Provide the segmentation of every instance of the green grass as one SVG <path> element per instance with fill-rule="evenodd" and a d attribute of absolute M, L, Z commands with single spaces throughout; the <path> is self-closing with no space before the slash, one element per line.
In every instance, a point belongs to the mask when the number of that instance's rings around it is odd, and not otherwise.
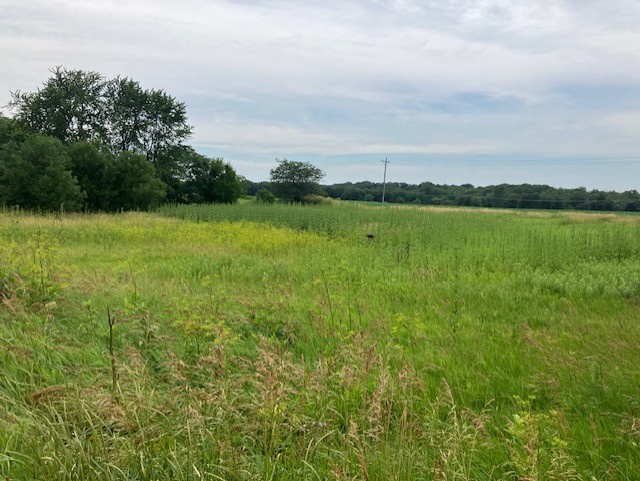
<path fill-rule="evenodd" d="M 640 218 L 636 216 L 394 207 L 244 205 L 167 208 L 156 214 L 34 216 L 7 213 L 0 215 L 0 475 L 9 479 L 222 479 L 633 480 L 640 479 L 640 324 Z M 108 312 L 115 321 L 112 340 L 109 335 Z"/>

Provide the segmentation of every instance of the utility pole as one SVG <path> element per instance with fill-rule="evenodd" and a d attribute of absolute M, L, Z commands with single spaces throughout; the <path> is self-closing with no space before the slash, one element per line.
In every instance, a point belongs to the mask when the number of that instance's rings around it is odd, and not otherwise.
<path fill-rule="evenodd" d="M 385 160 L 381 160 L 382 163 L 384 163 L 384 173 L 383 188 L 382 199 L 382 203 L 383 205 L 385 201 L 386 183 L 386 177 L 387 165 L 390 161 L 386 160 L 388 159 L 386 157 Z"/>

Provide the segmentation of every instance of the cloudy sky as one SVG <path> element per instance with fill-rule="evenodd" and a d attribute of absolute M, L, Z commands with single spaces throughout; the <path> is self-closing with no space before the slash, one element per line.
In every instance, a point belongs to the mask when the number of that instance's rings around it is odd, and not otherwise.
<path fill-rule="evenodd" d="M 49 77 L 49 70 L 55 66 L 96 71 L 108 78 L 120 75 L 136 79 L 146 88 L 161 88 L 186 103 L 190 122 L 196 127 L 191 143 L 200 153 L 223 157 L 250 180 L 266 180 L 277 158 L 310 161 L 327 172 L 325 183 L 365 180 L 382 181 L 384 157 L 389 159 L 387 180 L 391 181 L 486 185 L 500 183 L 545 183 L 557 186 L 640 190 L 640 0 L 327 0 L 319 1 L 269 0 L 180 0 L 0 0 L 0 107 L 8 102 L 11 90 L 34 91 Z"/>

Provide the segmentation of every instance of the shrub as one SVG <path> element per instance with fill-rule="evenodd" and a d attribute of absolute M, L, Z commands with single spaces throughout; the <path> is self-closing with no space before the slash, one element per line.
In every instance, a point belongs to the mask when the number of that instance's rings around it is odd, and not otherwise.
<path fill-rule="evenodd" d="M 255 197 L 256 203 L 273 204 L 275 201 L 275 196 L 270 190 L 266 189 L 261 189 L 256 193 Z"/>
<path fill-rule="evenodd" d="M 330 198 L 318 195 L 307 195 L 302 199 L 302 203 L 306 204 L 319 205 L 335 205 L 338 201 Z"/>

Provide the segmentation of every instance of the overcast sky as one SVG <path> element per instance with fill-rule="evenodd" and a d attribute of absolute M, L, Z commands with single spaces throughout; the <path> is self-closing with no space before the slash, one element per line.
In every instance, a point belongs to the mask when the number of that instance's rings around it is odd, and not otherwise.
<path fill-rule="evenodd" d="M 384 157 L 389 159 L 387 181 L 486 185 L 501 183 L 545 183 L 557 186 L 623 190 L 640 188 L 640 0 L 390 0 L 350 1 L 100 0 L 0 0 L 0 107 L 8 102 L 11 90 L 36 91 L 48 77 L 53 66 L 96 71 L 109 78 L 119 75 L 135 78 L 146 88 L 162 89 L 186 103 L 190 123 L 196 127 L 191 143 L 201 154 L 224 157 L 241 174 L 252 180 L 267 180 L 276 158 L 310 161 L 327 172 L 325 183 L 365 180 L 382 181 Z"/>

